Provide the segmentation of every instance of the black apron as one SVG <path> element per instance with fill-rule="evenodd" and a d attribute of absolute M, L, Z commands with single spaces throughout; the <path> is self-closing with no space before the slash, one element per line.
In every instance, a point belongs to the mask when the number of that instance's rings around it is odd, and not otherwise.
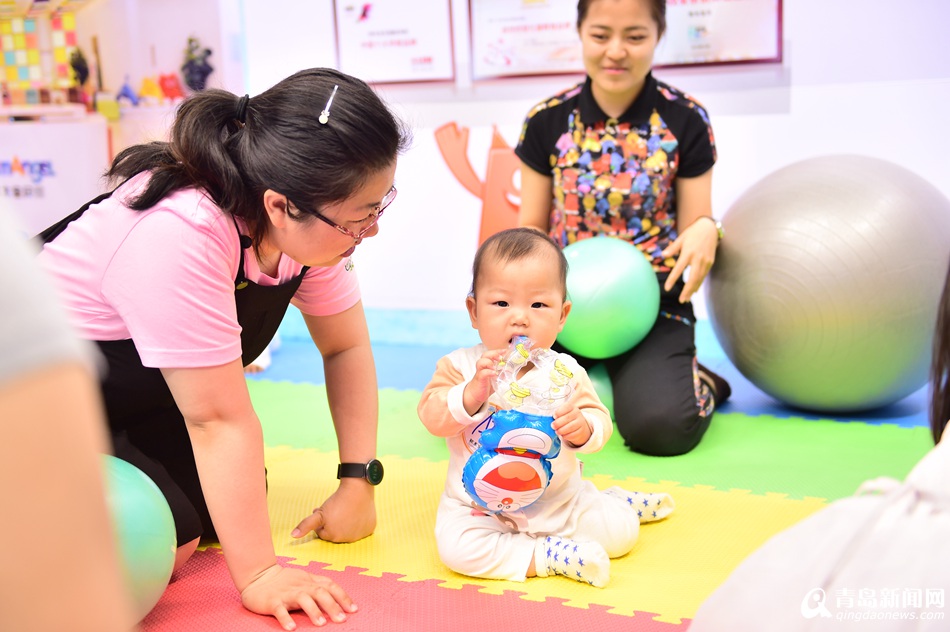
<path fill-rule="evenodd" d="M 143 471 L 159 486 L 169 503 L 174 517 L 178 544 L 182 545 L 201 536 L 214 537 L 214 530 L 201 489 L 189 436 L 182 416 L 159 369 L 144 367 L 132 339 L 111 341 L 96 341 L 107 362 L 107 371 L 100 381 L 115 456 L 131 463 Z M 244 251 L 252 245 L 250 238 L 242 235 L 240 263 L 235 285 L 235 300 L 238 321 L 241 327 L 242 362 L 245 367 L 259 356 L 273 338 L 308 268 L 304 267 L 300 274 L 289 282 L 275 286 L 262 286 L 247 280 L 244 270 Z M 44 244 L 52 241 L 89 208 L 110 196 L 111 191 L 96 198 L 36 236 Z"/>

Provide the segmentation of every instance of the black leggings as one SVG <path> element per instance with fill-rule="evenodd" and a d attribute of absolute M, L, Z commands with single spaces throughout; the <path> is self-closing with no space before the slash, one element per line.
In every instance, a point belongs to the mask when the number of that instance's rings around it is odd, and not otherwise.
<path fill-rule="evenodd" d="M 186 427 L 183 420 L 179 423 L 157 423 L 140 425 L 112 432 L 113 455 L 134 465 L 144 472 L 160 489 L 169 505 L 174 518 L 178 547 L 200 537 L 204 541 L 216 541 L 217 537 L 202 490 Z M 267 488 L 267 471 L 265 467 L 264 474 L 265 484 Z"/>
<path fill-rule="evenodd" d="M 713 414 L 714 403 L 709 388 L 696 378 L 695 319 L 691 303 L 679 304 L 677 298 L 683 286 L 681 281 L 669 293 L 661 291 L 664 275 L 660 277 L 661 289 L 660 315 L 650 332 L 637 346 L 623 354 L 603 360 L 596 360 L 572 354 L 586 369 L 603 361 L 613 385 L 613 411 L 617 427 L 627 447 L 636 452 L 658 456 L 671 456 L 687 453 L 697 445 L 708 428 Z"/>
<path fill-rule="evenodd" d="M 201 536 L 215 540 L 214 528 L 202 492 L 186 428 L 183 421 L 179 426 L 142 424 L 129 429 L 113 431 L 112 438 L 114 455 L 134 465 L 144 472 L 161 490 L 173 513 L 178 547 Z"/>
<path fill-rule="evenodd" d="M 189 435 L 183 418 L 177 408 L 160 370 L 144 367 L 131 340 L 97 341 L 98 347 L 107 361 L 109 369 L 102 379 L 102 389 L 115 456 L 136 466 L 152 479 L 163 493 L 172 511 L 179 546 L 201 536 L 214 537 L 214 530 L 202 492 Z"/>

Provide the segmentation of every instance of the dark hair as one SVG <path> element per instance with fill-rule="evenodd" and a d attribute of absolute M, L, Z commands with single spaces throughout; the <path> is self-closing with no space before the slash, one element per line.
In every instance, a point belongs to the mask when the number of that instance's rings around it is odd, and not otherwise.
<path fill-rule="evenodd" d="M 665 33 L 666 25 L 666 0 L 644 0 L 650 3 L 652 17 L 658 28 L 658 36 L 661 37 Z M 579 30 L 587 16 L 590 5 L 596 0 L 579 0 L 577 6 L 577 19 L 576 25 Z"/>
<path fill-rule="evenodd" d="M 939 441 L 950 416 L 950 271 L 949 269 L 938 307 L 936 323 L 934 334 L 931 374 L 931 385 L 932 391 L 930 417 L 930 424 L 935 443 Z"/>
<path fill-rule="evenodd" d="M 520 260 L 539 253 L 545 249 L 550 248 L 558 262 L 558 271 L 563 294 L 565 298 L 567 293 L 566 282 L 568 267 L 567 261 L 561 249 L 553 239 L 546 234 L 534 228 L 524 227 L 503 230 L 494 234 L 484 241 L 477 251 L 473 262 L 471 295 L 474 296 L 478 278 L 485 259 L 492 259 L 501 263 L 506 263 Z"/>
<path fill-rule="evenodd" d="M 117 155 L 106 175 L 113 181 L 125 180 L 145 170 L 152 173 L 148 187 L 129 205 L 138 211 L 150 208 L 172 192 L 195 186 L 206 191 L 220 208 L 245 220 L 251 231 L 256 248 L 268 230 L 261 197 L 267 189 L 278 191 L 306 209 L 318 209 L 347 200 L 361 189 L 367 176 L 389 167 L 408 146 L 411 134 L 365 82 L 332 69 L 316 68 L 297 72 L 254 98 L 244 99 L 223 90 L 211 89 L 190 95 L 179 107 L 168 142 L 155 142 L 128 147 Z M 325 125 L 318 120 L 335 87 L 339 85 Z M 304 209 L 293 219 L 301 219 L 309 213 Z M 238 120 L 243 105 L 244 122 Z"/>

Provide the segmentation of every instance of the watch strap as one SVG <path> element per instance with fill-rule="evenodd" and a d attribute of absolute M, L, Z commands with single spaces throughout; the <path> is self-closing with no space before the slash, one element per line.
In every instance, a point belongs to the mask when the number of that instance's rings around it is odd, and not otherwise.
<path fill-rule="evenodd" d="M 340 463 L 338 466 L 337 478 L 365 478 L 366 474 L 367 464 L 363 463 Z"/>
<path fill-rule="evenodd" d="M 711 216 L 706 215 L 702 215 L 695 221 L 699 221 L 701 219 L 705 219 L 713 222 L 716 228 L 718 236 L 718 240 L 721 241 L 724 236 L 724 230 L 721 222 L 715 218 Z"/>
<path fill-rule="evenodd" d="M 366 463 L 340 463 L 338 466 L 337 478 L 361 478 L 373 486 L 380 484 L 384 476 L 384 469 L 383 465 L 379 460 L 375 458 Z"/>

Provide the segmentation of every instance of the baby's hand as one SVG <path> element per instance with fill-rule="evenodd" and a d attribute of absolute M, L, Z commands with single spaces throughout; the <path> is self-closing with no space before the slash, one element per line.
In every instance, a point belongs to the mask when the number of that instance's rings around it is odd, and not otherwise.
<path fill-rule="evenodd" d="M 463 398 L 463 403 L 469 415 L 474 415 L 489 398 L 494 391 L 494 381 L 497 376 L 500 363 L 507 352 L 506 348 L 486 351 L 477 361 L 475 367 L 476 371 L 474 376 L 464 389 Z"/>
<path fill-rule="evenodd" d="M 570 402 L 555 410 L 552 427 L 561 439 L 567 441 L 572 447 L 580 447 L 587 443 L 592 435 L 592 428 L 580 409 Z"/>

